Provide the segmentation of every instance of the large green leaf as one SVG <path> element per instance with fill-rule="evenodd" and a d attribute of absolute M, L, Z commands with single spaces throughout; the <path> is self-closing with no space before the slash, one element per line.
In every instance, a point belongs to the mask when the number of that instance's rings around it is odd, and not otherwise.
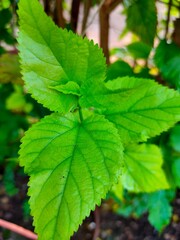
<path fill-rule="evenodd" d="M 122 177 L 123 186 L 127 189 L 134 192 L 149 192 L 156 191 L 156 190 L 169 188 L 169 186 L 165 177 L 165 175 L 162 169 L 162 167 L 163 161 L 161 152 L 159 148 L 155 145 L 146 144 L 142 144 L 140 145 L 132 145 L 126 148 L 125 151 L 125 171 Z"/>
<path fill-rule="evenodd" d="M 127 16 L 126 23 L 127 21 L 127 26 L 130 30 L 136 34 L 146 43 L 152 45 L 153 43 L 156 32 L 157 18 L 157 13 L 155 4 L 155 0 L 134 0 L 136 1 L 131 1 L 127 9 Z"/>
<path fill-rule="evenodd" d="M 30 204 L 39 240 L 49 239 L 58 240 L 67 240 L 78 227 L 82 221 L 90 212 L 90 210 L 94 209 L 96 204 L 100 204 L 101 198 L 105 196 L 111 185 L 117 181 L 122 161 L 122 147 L 120 138 L 115 127 L 107 120 L 103 116 L 97 115 L 92 116 L 80 123 L 78 119 L 72 114 L 63 117 L 58 114 L 52 114 L 33 126 L 26 134 L 22 141 L 20 153 L 20 161 L 21 165 L 25 166 L 25 171 L 31 176 L 29 193 L 31 197 Z"/>
<path fill-rule="evenodd" d="M 18 40 L 20 53 L 23 76 L 28 90 L 33 96 L 37 100 L 53 111 L 66 112 L 73 109 L 77 106 L 77 96 L 62 93 L 51 87 L 56 87 L 62 84 L 65 84 L 70 81 L 73 81 L 80 85 L 85 81 L 103 81 L 105 78 L 105 60 L 101 50 L 98 46 L 93 44 L 93 42 L 83 38 L 65 30 L 59 29 L 44 12 L 42 7 L 37 0 L 25 1 L 27 0 L 21 0 L 19 5 L 20 31 Z"/>
<path fill-rule="evenodd" d="M 158 84 L 152 80 L 144 79 L 139 79 L 131 77 L 123 77 L 106 83 L 106 85 L 99 85 L 90 86 L 86 84 L 82 89 L 82 96 L 79 103 L 84 107 L 93 107 L 98 109 L 101 113 L 105 115 L 107 119 L 114 123 L 118 129 L 121 137 L 124 143 L 133 142 L 145 141 L 149 138 L 161 133 L 161 132 L 166 130 L 179 120 L 180 120 L 180 94 L 172 89 L 169 89 Z"/>

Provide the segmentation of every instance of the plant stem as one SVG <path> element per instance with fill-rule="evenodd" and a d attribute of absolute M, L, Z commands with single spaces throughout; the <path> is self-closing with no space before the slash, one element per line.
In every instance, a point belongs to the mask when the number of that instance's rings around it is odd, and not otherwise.
<path fill-rule="evenodd" d="M 11 223 L 7 221 L 0 219 L 0 226 L 21 235 L 29 239 L 35 240 L 36 238 L 37 240 L 37 235 L 30 231 L 24 228 L 13 223 Z"/>
<path fill-rule="evenodd" d="M 98 206 L 96 206 L 94 213 L 94 215 L 96 226 L 93 237 L 93 240 L 95 240 L 99 237 L 100 231 L 100 210 Z"/>
<path fill-rule="evenodd" d="M 83 122 L 83 116 L 81 107 L 79 105 L 79 113 L 80 121 Z"/>
<path fill-rule="evenodd" d="M 166 24 L 165 35 L 165 39 L 167 39 L 169 30 L 170 14 L 172 5 L 172 0 L 169 0 L 168 9 L 167 17 Z"/>

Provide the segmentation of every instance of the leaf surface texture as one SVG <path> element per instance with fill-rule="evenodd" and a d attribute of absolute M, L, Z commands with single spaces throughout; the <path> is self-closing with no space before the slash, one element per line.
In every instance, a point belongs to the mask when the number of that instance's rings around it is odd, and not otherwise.
<path fill-rule="evenodd" d="M 126 144 L 132 142 L 136 142 L 145 141 L 149 138 L 159 134 L 175 124 L 180 118 L 180 94 L 172 89 L 169 89 L 158 84 L 152 80 L 129 77 L 122 77 L 106 83 L 106 85 L 97 85 L 93 87 L 93 94 L 92 91 L 91 86 L 84 85 L 82 89 L 82 97 L 79 101 L 83 107 L 92 107 L 96 108 L 103 114 L 104 114 L 109 121 L 113 122 L 118 129 L 122 140 Z"/>
<path fill-rule="evenodd" d="M 135 192 L 148 192 L 155 191 L 161 189 L 165 189 L 169 188 L 169 184 L 167 182 L 164 172 L 162 168 L 163 161 L 161 152 L 159 148 L 155 145 L 149 144 L 142 144 L 140 145 L 132 145 L 126 148 L 125 151 L 125 160 L 124 158 L 125 166 L 125 172 L 122 176 L 122 182 L 124 187 L 129 190 Z"/>
<path fill-rule="evenodd" d="M 102 116 L 96 115 L 89 118 L 80 123 L 76 117 L 72 114 L 62 117 L 58 114 L 52 114 L 33 126 L 26 134 L 22 141 L 20 153 L 20 163 L 25 166 L 25 170 L 30 176 L 30 186 L 29 193 L 31 197 L 30 204 L 34 218 L 34 222 L 39 239 L 43 239 L 65 240 L 69 239 L 73 232 L 77 230 L 78 226 L 87 215 L 94 209 L 96 204 L 100 204 L 101 198 L 105 196 L 111 186 L 117 179 L 122 162 L 122 154 L 123 148 L 117 131 L 111 123 Z"/>
<path fill-rule="evenodd" d="M 105 78 L 105 73 L 106 69 L 105 60 L 101 49 L 91 41 L 90 41 L 65 30 L 59 29 L 53 22 L 44 12 L 42 7 L 37 0 L 25 1 L 27 0 L 20 0 L 19 9 L 18 13 L 20 18 L 20 31 L 18 39 L 23 77 L 25 81 L 28 90 L 33 96 L 37 100 L 53 111 L 57 111 L 65 113 L 76 108 L 77 106 L 77 97 L 72 94 L 67 94 L 67 95 L 52 88 L 63 84 L 63 85 L 70 81 L 75 82 L 79 85 L 86 81 L 103 81 Z"/>

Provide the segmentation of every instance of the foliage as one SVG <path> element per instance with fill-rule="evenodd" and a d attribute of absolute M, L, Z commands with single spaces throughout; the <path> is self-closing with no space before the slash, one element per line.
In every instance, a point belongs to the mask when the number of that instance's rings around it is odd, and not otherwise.
<path fill-rule="evenodd" d="M 26 87 L 35 99 L 46 107 L 55 112 L 44 118 L 30 128 L 22 139 L 20 154 L 20 165 L 25 167 L 25 171 L 30 177 L 29 190 L 31 211 L 34 217 L 35 230 L 38 234 L 38 239 L 69 239 L 73 232 L 77 230 L 78 226 L 82 221 L 106 195 L 113 185 L 120 181 L 124 187 L 134 191 L 141 191 L 150 192 L 169 188 L 165 173 L 162 169 L 162 155 L 160 149 L 156 146 L 142 143 L 168 129 L 180 120 L 180 96 L 178 92 L 158 84 L 154 80 L 132 77 L 120 77 L 106 81 L 106 66 L 102 51 L 91 41 L 82 38 L 66 30 L 58 29 L 46 15 L 37 0 L 21 0 L 19 5 L 20 33 L 18 39 L 23 77 Z M 143 9 L 149 10 L 147 15 L 143 17 L 144 25 L 140 24 L 143 19 L 138 10 L 141 5 L 136 0 L 128 9 L 127 26 L 133 31 L 146 43 L 152 45 L 154 38 L 156 26 L 156 15 L 154 1 L 147 1 Z M 169 221 L 171 214 L 171 208 L 166 198 L 166 191 L 152 193 L 149 199 L 148 210 L 150 211 L 149 220 L 160 231 Z M 138 7 L 136 19 L 130 19 L 131 12 Z M 164 213 L 161 209 L 163 201 L 168 210 L 165 214 L 166 218 L 164 222 Z M 152 25 L 147 34 L 146 21 L 151 19 Z M 154 201 L 158 201 L 159 215 L 154 209 Z M 162 212 L 163 217 L 157 220 Z M 145 178 L 147 183 L 142 183 Z"/>
<path fill-rule="evenodd" d="M 139 37 L 143 42 L 148 44 L 152 46 L 154 41 L 154 39 L 156 32 L 157 17 L 156 12 L 155 0 L 145 0 L 147 1 L 141 0 L 136 0 L 132 1 L 126 1 L 128 2 L 127 13 L 127 18 L 126 20 L 127 24 L 127 28 L 139 36 Z"/>
<path fill-rule="evenodd" d="M 12 22 L 13 12 L 11 6 L 10 8 L 11 1 L 2 1 L 2 3 L 0 3 L 0 20 L 1 18 L 0 25 L 0 43 L 4 42 L 5 43 L 9 45 L 11 45 L 15 44 L 16 41 L 14 36 L 13 33 L 12 29 L 7 26 Z M 0 45 L 0 55 L 5 52 L 5 51 L 4 47 Z"/>
<path fill-rule="evenodd" d="M 143 214 L 148 213 L 148 218 L 150 222 L 158 231 L 162 231 L 163 229 L 170 221 L 171 220 L 172 208 L 170 204 L 175 196 L 175 191 L 173 190 L 161 190 L 156 192 L 148 193 L 143 193 L 135 194 L 125 191 L 123 197 L 120 201 L 117 197 L 116 199 L 116 203 L 114 206 L 114 210 L 119 214 L 125 217 L 127 217 L 131 216 L 135 218 L 140 218 Z"/>
<path fill-rule="evenodd" d="M 159 44 L 156 50 L 156 53 L 154 57 L 155 62 L 165 80 L 166 80 L 173 86 L 174 86 L 179 89 L 180 87 L 180 69 L 179 65 L 180 61 L 180 48 L 174 43 L 173 42 L 169 44 L 164 40 L 162 40 Z"/>

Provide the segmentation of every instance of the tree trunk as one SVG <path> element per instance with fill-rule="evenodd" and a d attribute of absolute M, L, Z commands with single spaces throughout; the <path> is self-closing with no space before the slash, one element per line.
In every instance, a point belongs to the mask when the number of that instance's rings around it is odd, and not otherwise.
<path fill-rule="evenodd" d="M 100 27 L 100 46 L 103 50 L 104 54 L 106 58 L 106 63 L 108 64 L 110 63 L 109 56 L 109 13 L 108 15 L 107 10 L 105 4 L 103 4 L 101 8 L 99 13 Z"/>
<path fill-rule="evenodd" d="M 44 4 L 44 9 L 47 14 L 47 15 L 51 15 L 51 9 L 50 4 L 50 0 L 43 0 Z"/>
<path fill-rule="evenodd" d="M 73 31 L 76 32 L 77 32 L 77 30 L 78 18 L 79 14 L 80 0 L 72 0 L 71 11 L 71 20 L 70 24 Z"/>
<path fill-rule="evenodd" d="M 63 15 L 63 5 L 62 7 L 63 0 L 56 0 L 56 2 L 54 10 L 54 22 L 60 27 L 64 28 L 65 26 L 65 21 Z"/>
<path fill-rule="evenodd" d="M 121 0 L 105 0 L 100 9 L 99 15 L 100 31 L 100 46 L 103 50 L 104 54 L 106 58 L 106 63 L 109 64 L 110 64 L 109 55 L 109 22 L 110 14 L 117 6 L 119 4 L 123 1 Z"/>

